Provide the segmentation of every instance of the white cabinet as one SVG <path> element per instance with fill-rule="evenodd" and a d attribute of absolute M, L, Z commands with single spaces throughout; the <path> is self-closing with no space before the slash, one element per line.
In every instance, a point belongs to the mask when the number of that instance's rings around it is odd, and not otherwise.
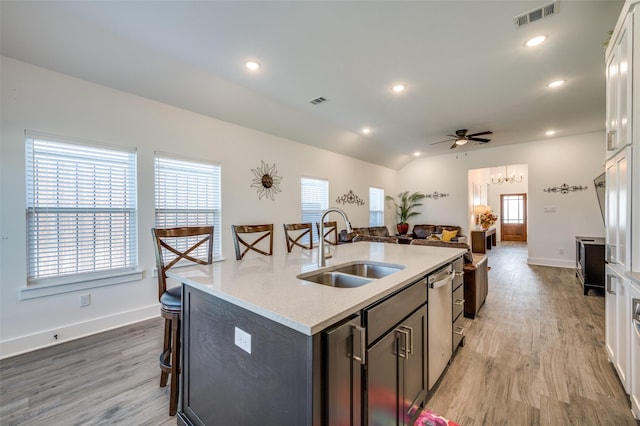
<path fill-rule="evenodd" d="M 629 391 L 632 410 L 636 418 L 640 420 L 640 284 L 630 283 L 629 292 L 629 306 L 631 310 L 630 315 L 631 338 L 630 363 L 630 387 Z"/>
<path fill-rule="evenodd" d="M 606 347 L 609 358 L 613 364 L 627 394 L 630 389 L 630 362 L 631 358 L 630 351 L 631 347 L 630 336 L 630 304 L 629 300 L 630 282 L 621 275 L 617 273 L 609 266 L 606 267 L 606 281 L 605 304 L 606 327 L 605 332 Z"/>
<path fill-rule="evenodd" d="M 631 81 L 633 69 L 632 55 L 633 39 L 633 13 L 629 13 L 619 31 L 612 38 L 610 42 L 612 44 L 608 52 L 606 73 L 607 107 L 607 159 L 623 147 L 632 143 L 631 121 L 632 103 L 632 88 Z"/>
<path fill-rule="evenodd" d="M 606 190 L 605 205 L 606 241 L 605 260 L 619 272 L 623 273 L 631 269 L 631 234 L 630 230 L 631 208 L 631 163 L 632 147 L 627 147 L 606 162 Z"/>

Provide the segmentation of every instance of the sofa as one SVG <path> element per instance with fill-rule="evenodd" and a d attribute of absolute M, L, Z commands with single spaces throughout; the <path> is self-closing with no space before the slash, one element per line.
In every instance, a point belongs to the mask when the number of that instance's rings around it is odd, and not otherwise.
<path fill-rule="evenodd" d="M 466 236 L 462 235 L 462 229 L 460 226 L 450 225 L 440 225 L 422 224 L 414 225 L 411 235 L 414 239 L 423 239 L 436 238 L 432 236 L 438 236 L 439 239 L 442 239 L 443 231 L 456 231 L 456 235 L 452 238 L 451 237 L 451 242 L 455 242 L 466 243 L 467 239 Z"/>
<path fill-rule="evenodd" d="M 353 242 L 356 237 L 358 237 L 357 241 L 393 242 L 397 242 L 397 238 L 393 237 L 389 232 L 387 226 L 378 226 L 374 227 L 357 227 L 352 228 L 353 233 L 349 233 L 345 230 L 341 230 L 338 236 L 338 244 Z M 368 237 L 377 237 L 375 238 L 366 238 Z M 385 239 L 389 238 L 389 240 Z"/>

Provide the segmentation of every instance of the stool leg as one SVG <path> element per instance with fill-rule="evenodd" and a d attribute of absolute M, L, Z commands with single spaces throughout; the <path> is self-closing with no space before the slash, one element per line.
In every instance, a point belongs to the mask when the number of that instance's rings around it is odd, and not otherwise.
<path fill-rule="evenodd" d="M 172 329 L 171 319 L 165 318 L 164 334 L 163 347 L 162 358 L 162 362 L 166 365 L 170 362 L 171 345 L 171 327 Z M 167 384 L 169 373 L 163 369 L 161 372 L 160 387 L 165 387 Z"/>
<path fill-rule="evenodd" d="M 171 367 L 170 411 L 170 415 L 173 416 L 177 413 L 178 397 L 178 391 L 179 383 L 178 378 L 180 370 L 180 319 L 176 316 L 172 322 L 172 330 Z"/>

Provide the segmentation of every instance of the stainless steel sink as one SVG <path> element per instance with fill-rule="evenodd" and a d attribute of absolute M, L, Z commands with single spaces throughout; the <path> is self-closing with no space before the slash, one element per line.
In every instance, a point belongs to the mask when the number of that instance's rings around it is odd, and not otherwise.
<path fill-rule="evenodd" d="M 377 279 L 385 277 L 398 271 L 404 269 L 402 266 L 389 264 L 383 264 L 367 262 L 355 262 L 339 267 L 334 271 L 358 276 Z"/>
<path fill-rule="evenodd" d="M 405 268 L 399 265 L 368 261 L 355 261 L 316 271 L 298 275 L 296 278 L 324 285 L 342 288 L 355 288 L 372 282 L 373 280 L 382 278 Z"/>
<path fill-rule="evenodd" d="M 342 288 L 352 288 L 361 286 L 370 283 L 372 280 L 356 276 L 334 272 L 323 271 L 319 273 L 313 273 L 305 277 L 299 275 L 298 278 L 324 285 Z"/>

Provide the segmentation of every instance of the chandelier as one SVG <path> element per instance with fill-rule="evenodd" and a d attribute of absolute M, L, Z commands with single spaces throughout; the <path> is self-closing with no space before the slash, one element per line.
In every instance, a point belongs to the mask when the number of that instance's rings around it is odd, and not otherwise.
<path fill-rule="evenodd" d="M 505 176 L 503 177 L 500 172 L 496 180 L 492 174 L 491 179 L 491 183 L 493 184 L 512 183 L 510 184 L 516 183 L 520 183 L 523 179 L 523 175 L 524 174 L 520 173 L 518 178 L 516 178 L 516 174 L 512 173 L 510 177 L 508 174 L 508 170 L 506 165 L 505 167 Z"/>

